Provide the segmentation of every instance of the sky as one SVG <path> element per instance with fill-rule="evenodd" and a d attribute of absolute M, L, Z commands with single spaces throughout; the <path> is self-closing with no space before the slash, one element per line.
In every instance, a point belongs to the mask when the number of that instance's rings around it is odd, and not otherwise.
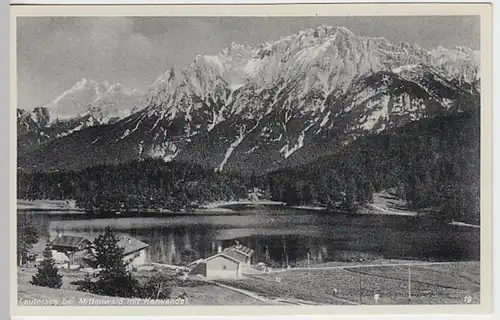
<path fill-rule="evenodd" d="M 18 107 L 29 110 L 46 104 L 74 85 L 78 81 L 83 78 L 122 84 L 130 88 L 146 91 L 156 78 L 171 67 L 179 68 L 192 61 L 197 54 L 216 54 L 233 42 L 258 46 L 263 42 L 275 40 L 302 30 L 322 25 L 343 26 L 359 36 L 382 37 L 397 43 L 404 41 L 415 43 L 425 48 L 465 46 L 478 50 L 480 46 L 479 33 L 479 16 L 389 17 L 291 17 L 287 18 L 265 17 L 125 17 L 27 17 L 17 18 L 17 49 Z"/>

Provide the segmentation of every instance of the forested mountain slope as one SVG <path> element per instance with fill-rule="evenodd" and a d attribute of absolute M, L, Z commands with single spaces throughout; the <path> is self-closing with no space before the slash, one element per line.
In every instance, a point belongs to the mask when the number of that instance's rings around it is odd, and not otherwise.
<path fill-rule="evenodd" d="M 115 208 L 123 206 L 127 208 L 176 208 L 213 201 L 243 198 L 254 188 L 259 188 L 268 192 L 273 200 L 283 201 L 292 205 L 301 204 L 319 204 L 327 206 L 331 211 L 342 209 L 353 212 L 371 199 L 373 192 L 394 188 L 400 196 L 408 201 L 408 208 L 412 210 L 431 209 L 445 217 L 477 222 L 479 218 L 480 135 L 478 110 L 471 110 L 461 113 L 447 114 L 412 122 L 402 127 L 378 134 L 363 137 L 327 156 L 303 166 L 292 167 L 258 176 L 227 172 L 216 172 L 210 167 L 185 162 L 154 160 L 133 161 L 124 164 L 97 166 L 78 171 L 56 172 L 18 172 L 18 198 L 33 198 L 78 199 L 80 204 L 87 208 Z"/>

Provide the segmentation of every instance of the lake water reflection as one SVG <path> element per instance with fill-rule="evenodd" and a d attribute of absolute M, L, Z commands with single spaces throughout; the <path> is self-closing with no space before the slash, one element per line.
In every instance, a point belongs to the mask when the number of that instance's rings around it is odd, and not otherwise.
<path fill-rule="evenodd" d="M 172 264 L 178 264 L 185 260 L 208 256 L 217 252 L 219 247 L 223 248 L 233 244 L 237 241 L 255 250 L 253 262 L 266 261 L 280 267 L 287 262 L 291 265 L 304 263 L 308 254 L 312 263 L 363 257 L 438 260 L 479 260 L 479 233 L 478 229 L 423 223 L 416 218 L 387 216 L 350 216 L 267 207 L 241 209 L 234 213 L 188 214 L 180 215 L 162 214 L 140 214 L 100 217 L 83 214 L 54 215 L 35 213 L 38 227 L 45 235 L 35 249 L 42 250 L 45 242 L 59 233 L 81 235 L 92 238 L 103 232 L 106 225 L 112 225 L 119 234 L 127 234 L 149 244 L 148 254 L 150 261 Z"/>

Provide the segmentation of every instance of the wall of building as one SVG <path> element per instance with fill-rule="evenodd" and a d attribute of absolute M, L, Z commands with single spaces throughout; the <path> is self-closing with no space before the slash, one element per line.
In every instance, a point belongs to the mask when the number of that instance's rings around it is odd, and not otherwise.
<path fill-rule="evenodd" d="M 206 266 L 207 270 L 206 271 L 207 275 L 205 276 L 212 278 L 237 278 L 239 273 L 239 263 L 222 256 L 219 256 L 214 258 L 207 261 Z"/>
<path fill-rule="evenodd" d="M 147 263 L 146 254 L 146 250 L 144 249 L 137 252 L 134 252 L 127 255 L 123 257 L 124 261 L 125 261 L 129 262 L 129 266 L 132 267 L 141 266 Z"/>
<path fill-rule="evenodd" d="M 196 275 L 201 275 L 206 277 L 207 271 L 206 267 L 206 263 L 202 262 L 194 266 L 189 273 L 189 274 Z"/>
<path fill-rule="evenodd" d="M 53 258 L 56 264 L 65 263 L 70 261 L 70 259 L 65 253 L 56 251 L 57 250 L 51 250 L 52 254 L 52 258 Z"/>

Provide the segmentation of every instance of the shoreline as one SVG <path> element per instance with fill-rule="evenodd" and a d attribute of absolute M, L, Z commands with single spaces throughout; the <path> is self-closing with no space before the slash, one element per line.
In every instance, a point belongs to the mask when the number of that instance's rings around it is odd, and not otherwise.
<path fill-rule="evenodd" d="M 140 210 L 136 209 L 123 210 L 123 212 L 134 212 L 155 213 L 159 214 L 166 213 L 191 215 L 196 214 L 217 213 L 221 214 L 226 213 L 237 213 L 238 210 L 230 207 L 238 207 L 242 206 L 246 207 L 263 206 L 285 206 L 285 203 L 268 200 L 239 200 L 237 201 L 219 201 L 201 205 L 197 208 L 180 210 L 176 211 L 168 209 L 144 209 Z M 16 206 L 16 210 L 22 212 L 29 211 L 46 212 L 54 214 L 62 214 L 67 213 L 84 214 L 89 212 L 84 209 L 77 207 L 74 200 L 45 200 L 41 199 L 33 200 L 29 200 L 17 199 Z M 120 210 L 113 210 L 108 213 L 117 212 L 117 216 L 121 215 Z"/>
<path fill-rule="evenodd" d="M 241 200 L 227 201 L 217 201 L 206 204 L 205 204 L 199 207 L 202 209 L 210 209 L 223 208 L 229 206 L 238 206 L 242 205 L 251 206 L 258 206 L 263 205 L 274 206 L 278 206 L 278 205 L 282 206 L 287 205 L 283 202 L 268 200 L 257 200 L 239 199 Z"/>
<path fill-rule="evenodd" d="M 59 211 L 64 212 L 68 211 L 83 212 L 84 210 L 76 206 L 76 200 L 56 200 L 40 199 L 32 200 L 16 199 L 16 210 L 23 211 L 27 211 L 31 210 L 36 211 Z"/>
<path fill-rule="evenodd" d="M 420 213 L 411 211 L 394 210 L 390 210 L 379 206 L 374 204 L 368 204 L 366 207 L 367 210 L 363 210 L 359 213 L 362 214 L 383 215 L 399 216 L 418 217 Z"/>
<path fill-rule="evenodd" d="M 326 207 L 318 206 L 314 206 L 302 205 L 300 206 L 292 206 L 289 208 L 300 210 L 320 211 L 324 212 L 325 211 L 328 209 Z"/>
<path fill-rule="evenodd" d="M 323 213 L 327 212 L 327 207 L 305 205 L 295 206 L 288 206 L 283 202 L 267 200 L 238 200 L 236 201 L 220 201 L 208 203 L 193 209 L 175 211 L 168 209 L 134 209 L 123 211 L 125 217 L 129 213 L 167 214 L 176 215 L 215 215 L 238 214 L 240 209 L 264 206 L 272 206 L 308 212 L 319 212 Z M 16 209 L 18 213 L 30 212 L 30 211 L 54 215 L 75 214 L 93 214 L 77 207 L 74 200 L 27 200 L 17 199 Z M 377 204 L 372 203 L 366 205 L 360 209 L 358 215 L 377 215 L 388 216 L 411 217 L 415 218 L 423 215 L 417 212 L 394 209 Z M 479 228 L 481 226 L 460 221 L 452 221 L 447 223 L 454 226 L 472 228 Z M 115 213 L 116 218 L 122 216 L 122 212 L 118 211 L 107 212 L 107 214 Z"/>

